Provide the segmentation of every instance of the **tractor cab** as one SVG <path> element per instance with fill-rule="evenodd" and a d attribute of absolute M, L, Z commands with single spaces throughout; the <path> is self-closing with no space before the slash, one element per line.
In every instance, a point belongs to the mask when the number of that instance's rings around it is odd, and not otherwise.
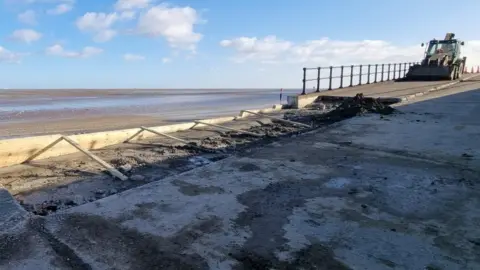
<path fill-rule="evenodd" d="M 432 56 L 432 55 L 441 53 L 449 55 L 453 57 L 453 56 L 457 55 L 460 47 L 458 45 L 458 41 L 456 40 L 433 40 L 429 42 L 429 45 L 426 51 L 427 56 Z"/>

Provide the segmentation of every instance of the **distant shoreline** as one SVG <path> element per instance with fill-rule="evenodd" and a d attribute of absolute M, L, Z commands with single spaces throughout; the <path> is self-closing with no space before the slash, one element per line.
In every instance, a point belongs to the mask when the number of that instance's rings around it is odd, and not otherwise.
<path fill-rule="evenodd" d="M 145 89 L 140 90 L 124 89 L 93 89 L 88 90 L 72 89 L 66 91 L 38 89 L 40 90 L 6 90 L 0 91 L 0 137 L 6 138 L 57 133 L 70 133 L 108 130 L 154 125 L 170 122 L 184 121 L 238 114 L 240 110 L 267 107 L 280 103 L 280 89 L 252 89 L 245 91 L 201 89 L 179 89 L 175 90 Z M 298 90 L 283 90 L 283 98 L 285 103 L 287 94 L 299 94 Z"/>

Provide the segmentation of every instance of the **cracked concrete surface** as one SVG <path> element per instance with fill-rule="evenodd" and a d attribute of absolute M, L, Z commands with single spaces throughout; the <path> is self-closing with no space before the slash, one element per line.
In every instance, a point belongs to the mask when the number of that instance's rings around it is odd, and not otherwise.
<path fill-rule="evenodd" d="M 159 136 L 145 140 L 116 145 L 92 151 L 96 155 L 117 168 L 130 177 L 129 181 L 118 181 L 105 172 L 104 168 L 81 153 L 76 153 L 69 155 L 40 160 L 31 163 L 0 169 L 0 184 L 4 183 L 6 188 L 14 195 L 24 208 L 36 214 L 42 215 L 94 201 L 129 189 L 165 178 L 224 158 L 241 149 L 263 144 L 280 135 L 284 136 L 298 132 L 298 127 L 288 126 L 272 122 L 269 118 L 254 117 L 225 123 L 228 127 L 246 129 L 253 132 L 270 134 L 264 138 L 251 137 L 229 131 L 225 132 L 215 128 L 207 127 L 177 132 L 172 135 L 198 143 L 202 149 L 184 146 L 173 140 Z"/>
<path fill-rule="evenodd" d="M 0 269 L 329 269 L 363 269 L 367 270 L 400 269 L 480 269 L 480 218 L 478 177 L 480 173 L 480 94 L 475 90 L 399 106 L 400 113 L 387 116 L 371 115 L 355 118 L 291 138 L 281 139 L 267 146 L 250 149 L 214 163 L 86 204 L 44 217 L 33 217 L 6 194 L 1 193 L 2 220 L 0 224 Z"/>

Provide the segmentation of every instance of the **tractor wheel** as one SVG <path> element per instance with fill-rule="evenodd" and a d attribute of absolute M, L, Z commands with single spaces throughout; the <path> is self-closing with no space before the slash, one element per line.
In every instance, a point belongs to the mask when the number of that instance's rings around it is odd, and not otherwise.
<path fill-rule="evenodd" d="M 464 66 L 463 62 L 462 64 L 460 64 L 458 72 L 457 79 L 461 79 L 463 76 Z"/>
<path fill-rule="evenodd" d="M 456 66 L 453 66 L 451 72 L 449 76 L 449 80 L 453 80 L 452 81 L 456 79 L 456 70 L 457 70 Z"/>

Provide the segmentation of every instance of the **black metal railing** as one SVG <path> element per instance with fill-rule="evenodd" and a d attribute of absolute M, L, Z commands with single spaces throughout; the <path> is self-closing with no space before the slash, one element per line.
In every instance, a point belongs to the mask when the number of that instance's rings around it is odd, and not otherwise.
<path fill-rule="evenodd" d="M 316 92 L 321 92 L 321 80 L 328 80 L 328 88 L 324 88 L 324 90 L 329 90 L 341 88 L 357 86 L 358 85 L 375 83 L 399 79 L 404 77 L 408 71 L 410 67 L 416 63 L 413 62 L 409 63 L 378 64 L 361 65 L 337 66 L 310 68 L 303 68 L 303 82 L 302 95 L 306 94 L 307 82 L 312 81 L 316 81 Z M 308 79 L 306 72 L 316 70 L 316 78 Z M 333 79 L 339 79 L 339 87 L 333 87 Z M 354 85 L 354 79 L 358 77 L 358 83 Z M 327 72 L 328 76 L 322 77 L 322 73 Z M 366 82 L 361 80 L 366 76 Z M 355 73 L 355 69 L 357 69 L 357 73 Z M 339 72 L 338 75 L 333 74 Z"/>

